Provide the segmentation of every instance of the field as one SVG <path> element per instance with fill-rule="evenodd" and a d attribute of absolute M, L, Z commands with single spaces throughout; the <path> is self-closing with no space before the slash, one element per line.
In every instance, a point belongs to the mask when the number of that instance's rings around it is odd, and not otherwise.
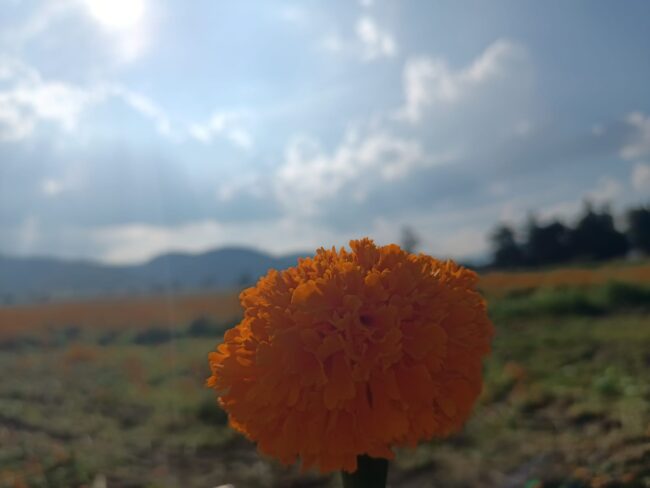
<path fill-rule="evenodd" d="M 255 447 L 228 429 L 225 416 L 203 384 L 208 374 L 206 356 L 240 314 L 235 294 L 112 299 L 0 309 L 0 487 L 212 487 L 230 483 L 237 487 L 338 487 L 338 479 L 284 468 L 257 455 Z M 586 269 L 575 268 L 534 273 L 494 273 L 482 277 L 481 287 L 489 299 L 490 311 L 498 330 L 493 354 L 486 365 L 486 385 L 479 405 L 464 431 L 447 440 L 426 443 L 413 450 L 400 451 L 390 473 L 391 487 L 650 487 L 650 276 L 650 264 Z"/>

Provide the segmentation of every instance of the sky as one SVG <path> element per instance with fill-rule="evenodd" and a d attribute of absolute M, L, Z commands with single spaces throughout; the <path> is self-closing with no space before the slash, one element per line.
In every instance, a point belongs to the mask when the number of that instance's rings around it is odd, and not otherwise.
<path fill-rule="evenodd" d="M 137 263 L 167 251 L 201 252 L 219 246 L 244 245 L 279 254 L 346 244 L 349 239 L 369 236 L 381 243 L 397 242 L 405 225 L 419 235 L 421 250 L 442 257 L 478 256 L 489 250 L 488 233 L 500 222 L 520 226 L 531 212 L 540 219 L 560 218 L 571 224 L 586 199 L 598 205 L 609 203 L 614 212 L 650 201 L 650 65 L 649 2 L 644 0 L 548 2 L 525 0 L 306 0 L 298 1 L 0 0 L 0 254 L 98 260 L 109 263 Z"/>

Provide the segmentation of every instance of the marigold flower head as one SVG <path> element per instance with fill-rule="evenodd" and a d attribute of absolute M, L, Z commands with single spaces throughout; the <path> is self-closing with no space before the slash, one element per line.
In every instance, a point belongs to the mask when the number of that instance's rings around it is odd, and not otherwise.
<path fill-rule="evenodd" d="M 209 357 L 212 374 L 206 385 L 215 389 L 233 427 L 257 443 L 260 451 L 290 465 L 300 457 L 304 469 L 317 466 L 323 473 L 336 470 L 355 471 L 358 454 L 391 459 L 393 446 L 415 446 L 420 440 L 446 436 L 460 428 L 467 419 L 482 387 L 482 358 L 489 352 L 493 329 L 486 312 L 486 303 L 476 290 L 477 274 L 450 262 L 408 253 L 393 245 L 378 247 L 369 239 L 349 242 L 352 251 L 319 249 L 313 258 L 299 260 L 298 265 L 280 272 L 273 270 L 239 295 L 245 311 L 241 323 L 226 332 L 223 343 Z"/>

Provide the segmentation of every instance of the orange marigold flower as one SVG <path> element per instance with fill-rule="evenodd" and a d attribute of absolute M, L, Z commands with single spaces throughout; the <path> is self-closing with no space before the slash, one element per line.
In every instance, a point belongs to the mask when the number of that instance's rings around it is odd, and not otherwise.
<path fill-rule="evenodd" d="M 300 260 L 297 266 L 280 272 L 273 270 L 239 296 L 245 312 L 242 322 L 225 333 L 224 340 L 209 357 L 212 374 L 206 384 L 217 391 L 221 406 L 228 412 L 231 426 L 259 444 L 258 449 L 288 465 L 301 457 L 304 469 L 316 466 L 323 472 L 338 470 L 355 471 L 358 454 L 391 459 L 393 446 L 415 446 L 420 440 L 446 436 L 460 428 L 467 419 L 482 387 L 482 358 L 489 353 L 493 327 L 486 313 L 486 303 L 476 290 L 477 274 L 450 262 L 408 253 L 393 245 L 378 247 L 369 239 L 350 241 L 351 251 L 319 249 L 314 257 Z"/>

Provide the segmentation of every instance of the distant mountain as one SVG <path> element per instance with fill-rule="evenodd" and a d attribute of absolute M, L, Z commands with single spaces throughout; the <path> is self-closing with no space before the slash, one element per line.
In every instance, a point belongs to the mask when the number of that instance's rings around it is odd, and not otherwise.
<path fill-rule="evenodd" d="M 192 291 L 230 288 L 251 284 L 271 268 L 280 269 L 295 265 L 299 257 L 308 253 L 276 257 L 252 249 L 232 247 L 219 249 L 200 254 L 171 253 L 162 255 L 140 265 L 124 266 L 113 266 L 87 261 L 69 261 L 51 258 L 23 258 L 0 256 L 0 303 L 6 304 L 72 297 L 89 297 L 103 295 L 141 294 L 169 291 Z"/>

